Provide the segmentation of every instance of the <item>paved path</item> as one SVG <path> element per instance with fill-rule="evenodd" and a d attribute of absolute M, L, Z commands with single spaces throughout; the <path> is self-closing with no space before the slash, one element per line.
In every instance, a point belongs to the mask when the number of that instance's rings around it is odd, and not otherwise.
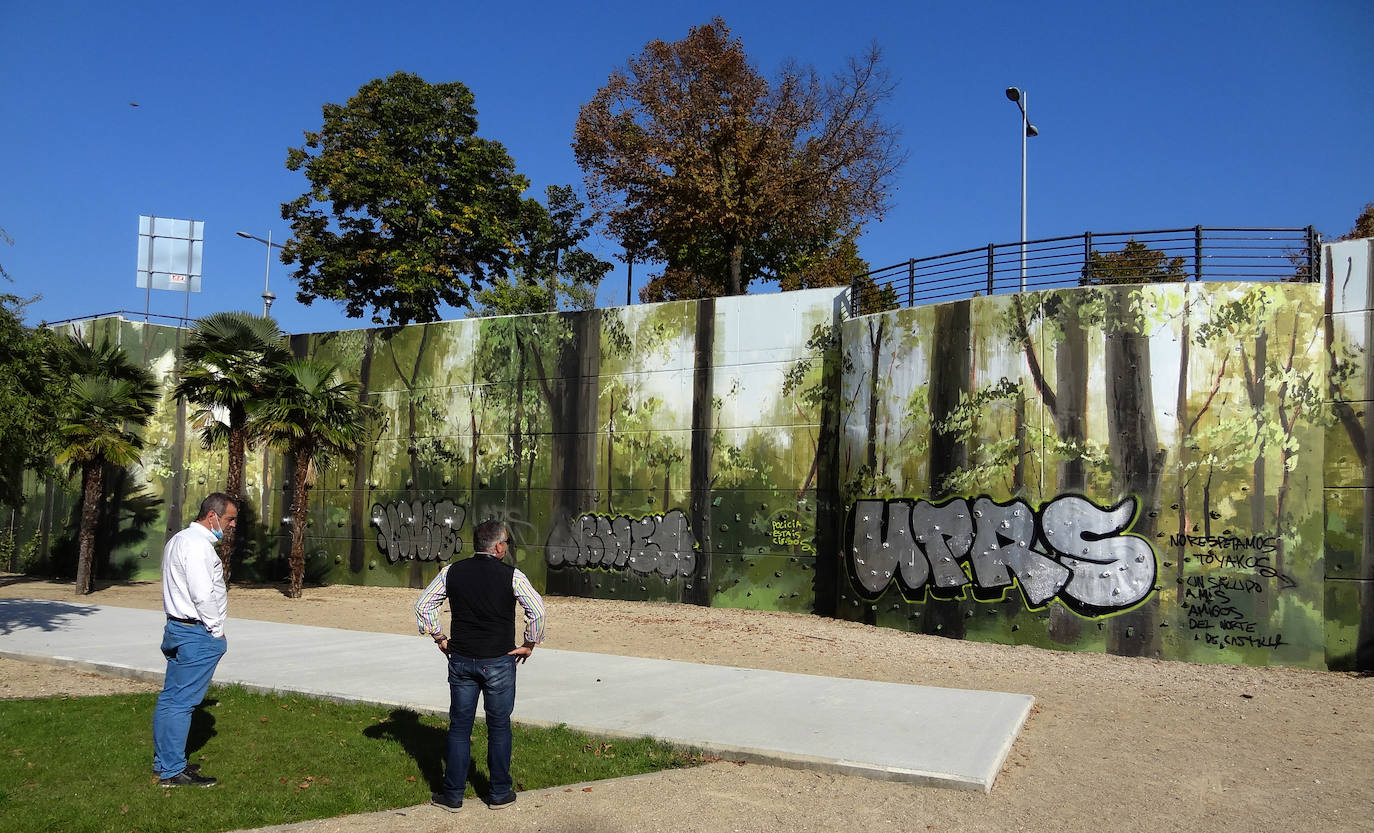
<path fill-rule="evenodd" d="M 563 724 L 595 734 L 623 737 L 649 736 L 697 747 L 724 757 L 944 787 L 989 791 L 1034 702 L 1029 695 L 916 686 L 540 648 L 519 671 L 515 721 L 536 725 Z M 449 702 L 442 655 L 426 639 L 412 637 L 230 618 L 229 650 L 215 673 L 215 683 L 446 713 Z M 40 600 L 0 599 L 0 656 L 85 667 L 125 676 L 160 680 L 166 665 L 158 648 L 165 620 L 161 612 Z"/>

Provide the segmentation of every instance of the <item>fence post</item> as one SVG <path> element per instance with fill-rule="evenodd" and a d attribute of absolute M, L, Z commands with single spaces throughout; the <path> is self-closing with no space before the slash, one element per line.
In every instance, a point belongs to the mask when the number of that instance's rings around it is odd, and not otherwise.
<path fill-rule="evenodd" d="M 1081 285 L 1092 285 L 1092 263 L 1091 259 L 1092 249 L 1092 231 L 1085 231 L 1084 236 L 1084 247 L 1083 264 Z"/>
<path fill-rule="evenodd" d="M 914 266 L 915 260 L 912 258 L 908 260 L 908 306 L 914 306 L 914 274 L 915 270 Z"/>
<path fill-rule="evenodd" d="M 1203 235 L 1203 227 L 1199 224 L 1195 229 L 1194 268 L 1194 281 L 1202 281 L 1202 257 Z"/>
<path fill-rule="evenodd" d="M 1312 282 L 1320 281 L 1320 253 L 1321 237 L 1310 224 L 1307 228 L 1308 252 L 1308 258 L 1307 281 Z"/>
<path fill-rule="evenodd" d="M 988 252 L 987 259 L 987 294 L 990 296 L 994 294 L 995 285 L 994 270 L 995 257 L 994 250 L 994 244 L 989 243 L 987 248 Z"/>

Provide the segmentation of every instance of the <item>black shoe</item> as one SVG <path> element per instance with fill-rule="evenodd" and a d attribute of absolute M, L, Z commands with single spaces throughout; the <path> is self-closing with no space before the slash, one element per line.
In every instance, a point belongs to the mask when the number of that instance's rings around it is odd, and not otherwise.
<path fill-rule="evenodd" d="M 456 803 L 447 798 L 441 793 L 432 793 L 431 805 L 441 808 L 449 812 L 458 812 L 462 806 L 462 801 L 460 798 Z"/>
<path fill-rule="evenodd" d="M 163 778 L 158 781 L 158 785 L 162 787 L 194 786 L 201 787 L 209 787 L 217 784 L 217 779 L 200 775 L 198 768 L 194 771 L 189 767 L 177 775 L 167 778 Z"/>
<path fill-rule="evenodd" d="M 488 807 L 493 810 L 508 807 L 516 802 L 516 793 L 513 792 L 506 797 L 498 800 L 492 799 L 488 801 Z"/>

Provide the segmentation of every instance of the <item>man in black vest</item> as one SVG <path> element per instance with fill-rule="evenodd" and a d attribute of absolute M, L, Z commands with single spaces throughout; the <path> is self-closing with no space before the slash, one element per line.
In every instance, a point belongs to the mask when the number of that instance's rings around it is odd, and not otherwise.
<path fill-rule="evenodd" d="M 475 556 L 443 567 L 415 604 L 419 632 L 430 635 L 448 659 L 448 680 L 451 694 L 450 717 L 443 791 L 433 795 L 432 804 L 453 812 L 461 809 L 470 761 L 471 736 L 479 690 L 483 699 L 488 736 L 487 762 L 491 789 L 487 804 L 495 810 L 516 802 L 510 768 L 512 741 L 510 723 L 516 692 L 516 665 L 525 661 L 543 638 L 544 603 L 523 572 L 503 560 L 510 547 L 509 529 L 501 522 L 489 520 L 478 525 L 474 532 Z M 523 645 L 514 647 L 515 604 L 522 606 L 526 621 Z M 450 635 L 444 634 L 437 615 L 446 598 L 453 614 Z"/>

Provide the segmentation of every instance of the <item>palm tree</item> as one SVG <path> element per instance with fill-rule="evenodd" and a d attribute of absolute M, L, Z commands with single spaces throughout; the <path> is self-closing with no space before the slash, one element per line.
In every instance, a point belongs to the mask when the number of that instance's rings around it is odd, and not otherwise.
<path fill-rule="evenodd" d="M 290 360 L 279 367 L 273 379 L 267 396 L 253 413 L 250 429 L 276 451 L 290 455 L 293 461 L 291 509 L 290 587 L 288 597 L 300 598 L 305 565 L 304 543 L 311 468 L 318 472 L 333 458 L 351 456 L 353 450 L 366 440 L 373 409 L 357 399 L 358 383 L 338 380 L 336 366 L 313 360 Z"/>
<path fill-rule="evenodd" d="M 146 425 L 156 405 L 159 392 L 152 376 L 145 368 L 133 364 L 124 350 L 105 341 L 96 347 L 74 338 L 69 341 L 64 359 L 71 371 L 71 382 L 59 423 L 60 441 L 56 461 L 68 464 L 72 473 L 80 472 L 82 480 L 82 507 L 79 534 L 79 554 L 75 591 L 78 596 L 90 593 L 92 567 L 100 505 L 103 498 L 104 469 L 108 465 L 126 467 L 140 463 L 142 440 L 137 430 Z"/>
<path fill-rule="evenodd" d="M 263 394 L 272 369 L 290 359 L 285 334 L 272 318 L 244 312 L 220 312 L 202 318 L 196 324 L 182 350 L 183 368 L 175 394 L 198 406 L 191 419 L 201 430 L 202 446 L 208 450 L 228 442 L 228 470 L 224 492 L 237 500 L 241 498 L 247 445 L 253 440 L 247 428 L 249 415 L 255 403 Z M 234 529 L 226 529 L 222 543 L 224 579 L 229 582 L 234 542 Z"/>

